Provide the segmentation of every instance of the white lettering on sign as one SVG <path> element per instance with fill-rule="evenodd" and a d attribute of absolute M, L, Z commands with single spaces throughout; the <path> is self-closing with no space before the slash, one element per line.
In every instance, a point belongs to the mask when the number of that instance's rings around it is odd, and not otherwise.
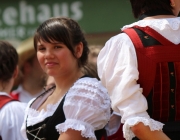
<path fill-rule="evenodd" d="M 37 21 L 40 23 L 44 21 L 50 17 L 51 16 L 50 12 L 51 14 L 51 10 L 50 7 L 46 4 L 42 4 L 38 6 L 38 12 L 37 17 Z"/>
<path fill-rule="evenodd" d="M 53 14 L 55 17 L 60 16 L 67 17 L 69 15 L 69 11 L 68 8 L 69 10 L 68 5 L 67 3 L 62 3 L 61 5 L 57 4 L 54 4 L 52 10 L 53 8 Z"/>
<path fill-rule="evenodd" d="M 23 25 L 28 23 L 31 24 L 35 23 L 35 10 L 33 6 L 25 4 L 27 3 L 23 1 L 21 2 L 20 3 L 20 7 L 19 5 L 20 9 L 19 7 L 20 13 L 20 23 L 23 24 Z"/>
<path fill-rule="evenodd" d="M 17 20 L 16 20 L 18 16 L 18 14 L 16 9 L 12 7 L 10 7 L 6 8 L 3 12 L 3 14 L 2 19 L 3 19 L 5 24 L 10 26 L 15 25 L 17 24 Z"/>
<path fill-rule="evenodd" d="M 83 15 L 82 8 L 81 10 L 82 5 L 83 5 L 81 1 L 76 1 L 69 4 L 65 2 L 61 3 L 62 4 L 56 3 L 55 3 L 51 5 L 43 3 L 36 6 L 38 7 L 36 9 L 35 6 L 28 4 L 24 1 L 20 1 L 19 4 L 19 9 L 17 9 L 14 7 L 8 7 L 3 10 L 5 11 L 1 11 L 0 9 L 0 13 L 2 17 L 2 21 L 0 21 L 0 25 L 4 24 L 8 26 L 12 26 L 18 25 L 18 20 L 19 22 L 19 24 L 26 25 L 30 24 L 31 25 L 37 23 L 41 23 L 45 20 L 51 17 L 62 16 L 71 18 L 78 21 L 78 20 L 82 19 Z"/>
<path fill-rule="evenodd" d="M 36 28 L 28 28 L 21 26 L 19 26 L 15 28 L 13 27 L 0 28 L 0 38 L 5 38 L 5 39 L 9 38 L 13 39 L 11 38 L 16 38 L 16 39 L 20 38 L 24 38 L 26 36 L 30 37 L 30 36 L 34 35 Z"/>
<path fill-rule="evenodd" d="M 80 2 L 75 2 L 71 5 L 71 9 L 73 13 L 74 14 L 70 17 L 76 20 L 78 20 L 82 18 L 83 14 L 81 10 L 80 9 L 81 5 L 82 7 L 82 3 Z"/>
<path fill-rule="evenodd" d="M 83 13 L 82 8 L 83 4 L 82 1 L 75 1 L 71 3 L 63 2 L 60 3 L 56 2 L 51 4 L 41 3 L 37 5 L 33 5 L 28 3 L 25 1 L 21 1 L 18 3 L 18 7 L 9 6 L 4 9 L 0 9 L 0 17 L 1 15 L 0 22 L 0 38 L 13 38 L 13 37 L 18 38 L 22 38 L 26 37 L 31 36 L 35 33 L 34 32 L 38 25 L 47 19 L 51 17 L 55 17 L 60 16 L 65 17 L 69 17 L 77 21 L 81 20 L 83 17 Z M 31 27 L 34 26 L 36 27 Z"/>

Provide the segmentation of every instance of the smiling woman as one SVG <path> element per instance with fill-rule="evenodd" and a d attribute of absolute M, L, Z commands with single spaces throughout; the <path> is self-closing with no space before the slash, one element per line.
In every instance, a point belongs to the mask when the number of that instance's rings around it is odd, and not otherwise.
<path fill-rule="evenodd" d="M 51 87 L 39 97 L 30 101 L 26 111 L 27 112 L 22 129 L 23 134 L 26 139 L 33 140 L 36 136 L 40 139 L 53 140 L 91 140 L 99 140 L 103 137 L 105 137 L 105 126 L 109 120 L 110 116 L 110 100 L 106 89 L 102 86 L 100 81 L 96 78 L 90 76 L 90 74 L 84 73 L 84 68 L 87 67 L 87 62 L 89 50 L 86 41 L 79 25 L 73 20 L 69 18 L 51 18 L 39 26 L 34 37 L 34 45 L 37 52 L 37 57 L 40 64 L 45 73 L 53 78 L 55 86 Z"/>
<path fill-rule="evenodd" d="M 51 43 L 43 42 L 42 39 L 39 43 L 38 41 L 37 50 L 37 56 L 41 66 L 46 73 L 51 76 L 60 75 L 66 77 L 70 74 L 69 73 L 70 70 L 74 71 L 73 69 L 76 63 L 74 63 L 75 61 L 74 57 L 66 46 L 62 43 Z M 55 58 L 57 59 L 52 59 Z M 60 69 L 60 74 L 59 72 Z M 71 69 L 70 68 L 71 66 Z"/>

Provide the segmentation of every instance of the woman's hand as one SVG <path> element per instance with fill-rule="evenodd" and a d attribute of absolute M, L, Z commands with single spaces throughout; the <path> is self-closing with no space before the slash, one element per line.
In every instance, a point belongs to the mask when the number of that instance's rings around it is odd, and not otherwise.
<path fill-rule="evenodd" d="M 67 131 L 61 134 L 58 140 L 88 140 L 88 138 L 82 137 L 81 132 L 81 131 L 74 130 L 72 129 L 68 129 Z"/>
<path fill-rule="evenodd" d="M 137 137 L 141 140 L 171 140 L 161 131 L 156 131 L 158 130 L 154 131 L 151 131 L 149 127 L 150 126 L 146 126 L 142 123 L 138 123 L 138 124 L 132 127 L 131 128 L 131 129 L 136 136 Z"/>

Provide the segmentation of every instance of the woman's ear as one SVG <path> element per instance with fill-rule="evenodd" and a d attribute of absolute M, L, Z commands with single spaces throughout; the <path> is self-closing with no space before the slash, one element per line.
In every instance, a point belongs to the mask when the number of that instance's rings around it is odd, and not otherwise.
<path fill-rule="evenodd" d="M 170 5 L 173 7 L 175 7 L 175 1 L 174 0 L 170 0 Z"/>
<path fill-rule="evenodd" d="M 80 43 L 76 45 L 75 50 L 76 57 L 79 58 L 82 56 L 83 48 L 83 43 L 81 41 Z"/>

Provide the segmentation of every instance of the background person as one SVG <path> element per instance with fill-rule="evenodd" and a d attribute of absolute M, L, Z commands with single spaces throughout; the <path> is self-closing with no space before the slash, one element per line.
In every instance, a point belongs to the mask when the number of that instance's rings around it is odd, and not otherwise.
<path fill-rule="evenodd" d="M 34 44 L 38 60 L 42 68 L 47 75 L 53 77 L 55 85 L 42 94 L 41 96 L 29 102 L 26 112 L 24 123 L 22 127 L 22 133 L 25 138 L 30 140 L 36 138 L 50 140 L 85 140 L 89 139 L 94 140 L 97 138 L 99 140 L 104 135 L 105 129 L 103 129 L 109 120 L 110 116 L 110 100 L 106 89 L 102 86 L 100 81 L 96 78 L 91 77 L 82 71 L 86 65 L 88 60 L 88 54 L 89 50 L 83 33 L 77 22 L 69 18 L 60 18 L 51 18 L 47 20 L 38 27 L 34 37 Z"/>
<path fill-rule="evenodd" d="M 97 58 L 99 53 L 103 46 L 101 45 L 89 45 L 89 49 L 90 51 L 88 57 L 88 62 L 91 64 L 95 65 L 97 68 Z"/>
<path fill-rule="evenodd" d="M 43 88 L 45 84 L 45 80 L 44 77 L 45 75 L 38 62 L 37 58 L 36 53 L 33 46 L 33 39 L 31 38 L 23 42 L 22 43 L 21 45 L 17 47 L 17 51 L 19 56 L 19 63 L 18 63 L 20 71 L 18 78 L 15 82 L 14 88 L 10 95 L 15 99 L 16 99 L 22 102 L 26 102 L 26 103 L 31 100 L 31 99 L 36 97 L 42 93 L 44 91 Z"/>
<path fill-rule="evenodd" d="M 12 99 L 9 95 L 10 92 L 12 88 L 16 77 L 17 77 L 18 73 L 18 55 L 15 48 L 9 43 L 4 41 L 0 41 L 0 139 L 5 140 L 23 140 L 22 135 L 21 137 L 20 129 L 22 125 L 24 116 L 24 112 L 26 105 L 25 103 L 21 103 Z"/>
<path fill-rule="evenodd" d="M 179 65 L 180 59 L 178 54 L 174 59 L 169 59 L 170 57 L 174 57 L 174 53 L 179 52 L 180 36 L 180 17 L 177 17 L 180 10 L 180 0 L 130 0 L 134 16 L 140 20 L 134 23 L 127 25 L 122 28 L 122 32 L 125 32 L 117 35 L 108 40 L 106 44 L 100 52 L 98 58 L 98 74 L 103 84 L 108 90 L 112 103 L 112 108 L 122 116 L 121 122 L 124 123 L 123 130 L 124 136 L 127 140 L 131 140 L 135 136 L 142 140 L 164 140 L 168 139 L 177 140 L 180 138 L 180 114 L 178 113 L 180 109 L 179 99 L 180 93 L 178 89 L 179 81 Z M 138 49 L 137 43 L 143 44 L 141 48 Z M 163 57 L 164 61 L 159 61 L 158 60 L 162 59 Z M 147 93 L 146 87 L 149 88 Z M 137 35 L 136 39 L 134 35 Z M 132 31 L 128 33 L 127 31 Z M 142 82 L 143 77 L 144 81 Z M 154 63 L 156 59 L 156 63 Z"/>

